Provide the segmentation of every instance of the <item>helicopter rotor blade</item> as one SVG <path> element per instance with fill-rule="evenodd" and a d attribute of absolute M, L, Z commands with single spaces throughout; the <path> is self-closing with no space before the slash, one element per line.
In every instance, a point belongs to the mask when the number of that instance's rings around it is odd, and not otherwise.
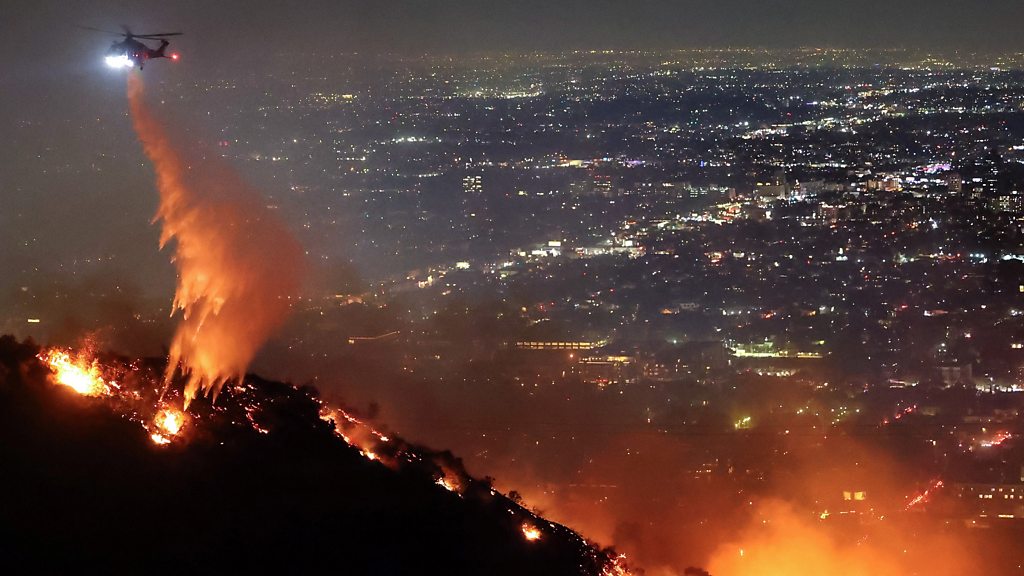
<path fill-rule="evenodd" d="M 89 30 L 117 36 L 124 36 L 127 34 L 120 32 L 116 32 L 85 26 L 78 26 L 78 28 Z"/>
<path fill-rule="evenodd" d="M 148 34 L 140 35 L 136 34 L 132 34 L 133 37 L 146 39 L 147 38 L 157 38 L 171 36 L 178 36 L 183 35 L 183 33 L 177 32 L 175 33 Z"/>

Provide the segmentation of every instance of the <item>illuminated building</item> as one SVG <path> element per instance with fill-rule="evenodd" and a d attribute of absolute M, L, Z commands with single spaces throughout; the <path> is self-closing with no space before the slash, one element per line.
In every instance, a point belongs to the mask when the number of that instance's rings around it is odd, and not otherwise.
<path fill-rule="evenodd" d="M 986 484 L 965 483 L 955 485 L 956 492 L 959 499 L 969 510 L 969 514 L 978 519 L 984 519 L 990 521 L 1024 519 L 1024 483 L 1016 484 Z"/>
<path fill-rule="evenodd" d="M 519 341 L 514 344 L 515 348 L 526 350 L 589 350 L 603 346 L 607 344 L 607 339 L 600 341 Z"/>
<path fill-rule="evenodd" d="M 602 387 L 610 385 L 635 383 L 638 376 L 634 357 L 619 355 L 593 355 L 581 357 L 578 361 L 576 369 L 579 375 L 584 382 Z"/>

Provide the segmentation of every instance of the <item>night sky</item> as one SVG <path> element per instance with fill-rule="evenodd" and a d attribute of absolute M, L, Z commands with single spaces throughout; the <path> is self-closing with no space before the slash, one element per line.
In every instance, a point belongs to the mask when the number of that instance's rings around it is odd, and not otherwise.
<path fill-rule="evenodd" d="M 1024 50 L 1018 24 L 1024 20 L 1024 4 L 1014 0 L 891 0 L 717 0 L 639 0 L 627 3 L 600 0 L 536 1 L 451 0 L 443 1 L 414 0 L 366 2 L 315 0 L 292 2 L 241 0 L 159 2 L 131 0 L 74 2 L 7 0 L 0 28 L 0 61 L 6 70 L 15 62 L 29 69 L 55 66 L 55 59 L 75 60 L 75 54 L 90 50 L 97 39 L 73 28 L 80 25 L 113 28 L 124 22 L 145 31 L 184 30 L 190 35 L 181 45 L 202 57 L 249 55 L 256 57 L 266 50 L 340 49 L 368 52 L 396 51 L 405 53 L 584 48 L 622 48 L 735 46 L 924 47 L 934 49 Z"/>

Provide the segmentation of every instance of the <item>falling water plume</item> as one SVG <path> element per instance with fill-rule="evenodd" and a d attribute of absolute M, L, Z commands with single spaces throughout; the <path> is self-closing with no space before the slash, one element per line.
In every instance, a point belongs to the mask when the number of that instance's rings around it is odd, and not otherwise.
<path fill-rule="evenodd" d="M 155 168 L 160 199 L 154 222 L 162 224 L 160 247 L 173 243 L 173 261 L 177 269 L 177 284 L 172 313 L 181 312 L 181 319 L 172 340 L 165 380 L 168 384 L 179 368 L 186 378 L 185 395 L 186 408 L 200 391 L 215 398 L 226 382 L 243 377 L 250 362 L 275 329 L 286 319 L 300 286 L 303 273 L 303 251 L 281 220 L 266 207 L 262 194 L 246 183 L 219 155 L 183 143 L 169 131 L 145 101 L 142 81 L 138 73 L 128 76 L 128 95 L 133 125 L 147 155 Z"/>

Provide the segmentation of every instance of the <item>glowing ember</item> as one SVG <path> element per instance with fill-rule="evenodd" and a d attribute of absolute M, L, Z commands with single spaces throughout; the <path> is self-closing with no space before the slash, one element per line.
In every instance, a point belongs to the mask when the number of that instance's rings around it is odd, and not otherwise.
<path fill-rule="evenodd" d="M 52 349 L 40 355 L 39 359 L 46 363 L 54 374 L 54 379 L 57 383 L 68 387 L 85 396 L 101 396 L 109 394 L 110 390 L 102 376 L 97 362 L 89 359 L 82 354 L 72 358 L 71 354 L 62 350 Z"/>
<path fill-rule="evenodd" d="M 525 522 L 522 526 L 522 531 L 524 538 L 528 541 L 538 541 L 541 537 L 541 532 L 535 527 Z"/>
<path fill-rule="evenodd" d="M 901 419 L 905 416 L 912 414 L 918 410 L 918 406 L 915 404 L 899 410 L 893 415 L 892 419 L 888 418 L 883 419 L 881 423 L 882 426 L 888 425 L 897 420 Z"/>
<path fill-rule="evenodd" d="M 256 407 L 252 406 L 247 406 L 245 409 L 247 419 L 250 423 L 253 430 L 261 434 L 269 434 L 269 430 L 258 423 L 256 419 L 255 414 L 257 411 Z"/>

